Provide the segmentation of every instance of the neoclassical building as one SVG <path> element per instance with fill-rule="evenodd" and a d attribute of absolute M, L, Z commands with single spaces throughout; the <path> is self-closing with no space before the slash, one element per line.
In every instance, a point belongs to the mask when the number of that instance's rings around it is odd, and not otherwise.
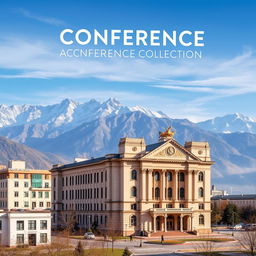
<path fill-rule="evenodd" d="M 183 231 L 193 231 L 197 233 L 207 233 L 211 231 L 211 216 L 210 185 L 211 167 L 213 163 L 210 158 L 210 148 L 208 142 L 186 142 L 184 146 L 180 145 L 173 137 L 174 133 L 169 127 L 165 132 L 159 134 L 159 142 L 146 146 L 143 138 L 121 138 L 119 144 L 119 152 L 88 160 L 59 166 L 55 165 L 52 169 L 52 181 L 53 225 L 62 225 L 68 222 L 70 214 L 74 214 L 77 222 L 81 228 L 89 228 L 96 225 L 99 229 L 114 230 L 124 235 L 145 233 L 149 235 L 154 232 L 178 230 Z"/>

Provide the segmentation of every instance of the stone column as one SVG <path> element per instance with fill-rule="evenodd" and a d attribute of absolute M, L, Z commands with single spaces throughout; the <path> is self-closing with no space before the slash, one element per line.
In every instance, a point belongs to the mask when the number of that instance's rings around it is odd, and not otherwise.
<path fill-rule="evenodd" d="M 141 177 L 140 182 L 141 198 L 140 198 L 143 202 L 146 198 L 146 193 L 147 195 L 146 190 L 146 171 L 145 169 L 141 169 Z"/>
<path fill-rule="evenodd" d="M 193 218 L 194 218 L 192 214 L 191 216 L 191 231 L 193 231 Z"/>
<path fill-rule="evenodd" d="M 178 222 L 178 216 L 176 215 L 174 215 L 174 230 L 177 230 L 178 228 L 178 224 L 177 226 Z"/>
<path fill-rule="evenodd" d="M 153 231 L 156 232 L 156 218 L 154 214 L 153 219 Z"/>
<path fill-rule="evenodd" d="M 165 215 L 164 218 L 164 232 L 167 232 L 167 215 Z"/>
<path fill-rule="evenodd" d="M 174 174 L 173 177 L 173 182 L 174 180 L 173 187 L 173 198 L 174 200 L 178 200 L 178 170 L 175 170 L 173 174 Z"/>
<path fill-rule="evenodd" d="M 162 172 L 161 178 L 162 177 L 161 182 L 162 192 L 161 190 L 162 197 L 161 195 L 161 200 L 165 200 L 165 183 L 166 179 L 165 174 L 166 174 L 166 170 L 163 169 Z"/>
<path fill-rule="evenodd" d="M 149 169 L 148 172 L 148 187 L 147 185 L 148 193 L 148 200 L 152 200 L 153 199 L 152 196 L 152 189 L 153 185 L 152 180 L 152 174 L 153 170 L 151 169 Z"/>
<path fill-rule="evenodd" d="M 181 215 L 180 218 L 180 231 L 183 232 L 183 215 Z"/>

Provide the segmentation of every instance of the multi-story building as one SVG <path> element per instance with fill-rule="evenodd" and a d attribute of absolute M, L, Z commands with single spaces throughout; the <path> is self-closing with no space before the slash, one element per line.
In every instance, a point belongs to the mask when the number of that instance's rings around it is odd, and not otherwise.
<path fill-rule="evenodd" d="M 38 211 L 34 210 L 30 210 L 18 211 L 19 210 L 6 211 L 0 210 L 0 246 L 14 246 L 27 244 L 28 245 L 39 245 L 46 244 L 51 242 L 51 215 L 50 211 L 42 210 Z"/>
<path fill-rule="evenodd" d="M 25 169 L 25 161 L 9 161 L 8 169 L 3 167 L 0 171 L 0 209 L 10 210 L 11 209 L 44 209 L 51 208 L 51 173 L 47 170 L 43 170 Z"/>
<path fill-rule="evenodd" d="M 210 158 L 210 148 L 208 142 L 186 142 L 184 146 L 180 145 L 173 137 L 174 134 L 169 127 L 166 132 L 160 133 L 160 142 L 146 146 L 143 138 L 121 138 L 119 144 L 119 152 L 115 154 L 109 154 L 101 157 L 60 166 L 56 165 L 51 169 L 53 186 L 52 192 L 53 212 L 53 225 L 64 225 L 73 213 L 81 228 L 88 228 L 96 224 L 99 229 L 112 229 L 124 235 L 133 234 L 138 234 L 142 231 L 147 234 L 158 231 L 178 230 L 183 231 L 194 231 L 198 233 L 206 233 L 211 231 L 211 224 L 210 215 L 211 211 L 210 190 L 210 179 L 212 162 Z"/>

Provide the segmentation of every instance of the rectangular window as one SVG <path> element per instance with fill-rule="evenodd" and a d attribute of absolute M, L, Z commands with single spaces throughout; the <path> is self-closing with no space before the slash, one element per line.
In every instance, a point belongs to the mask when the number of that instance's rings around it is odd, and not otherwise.
<path fill-rule="evenodd" d="M 24 192 L 24 197 L 29 197 L 29 192 L 27 191 Z"/>
<path fill-rule="evenodd" d="M 39 191 L 41 192 L 38 192 L 38 198 L 42 198 L 43 196 L 43 192 Z"/>
<path fill-rule="evenodd" d="M 200 210 L 204 210 L 204 204 L 199 204 L 199 208 Z"/>
<path fill-rule="evenodd" d="M 47 208 L 50 208 L 51 207 L 51 203 L 49 202 L 47 202 Z"/>
<path fill-rule="evenodd" d="M 160 208 L 160 205 L 158 204 L 153 204 L 153 208 Z"/>
<path fill-rule="evenodd" d="M 24 187 L 29 187 L 29 183 L 28 182 L 24 182 Z"/>
<path fill-rule="evenodd" d="M 173 204 L 166 204 L 166 208 L 173 208 L 172 205 Z"/>
<path fill-rule="evenodd" d="M 16 225 L 16 229 L 19 230 L 17 231 L 24 230 L 24 221 L 17 221 Z"/>
<path fill-rule="evenodd" d="M 180 208 L 185 208 L 185 205 L 184 204 L 180 204 Z"/>
<path fill-rule="evenodd" d="M 40 174 L 33 174 L 31 175 L 32 177 L 32 187 L 35 188 L 42 188 L 42 175 Z"/>
<path fill-rule="evenodd" d="M 39 202 L 39 207 L 43 207 L 44 205 L 44 203 L 43 202 Z"/>
<path fill-rule="evenodd" d="M 29 202 L 28 201 L 24 201 L 24 207 L 29 207 Z"/>
<path fill-rule="evenodd" d="M 36 220 L 29 220 L 28 223 L 28 230 L 36 230 Z"/>
<path fill-rule="evenodd" d="M 40 229 L 43 230 L 47 229 L 47 220 L 41 220 L 40 223 Z"/>
<path fill-rule="evenodd" d="M 24 174 L 24 179 L 28 179 L 28 174 Z"/>
<path fill-rule="evenodd" d="M 17 191 L 14 192 L 14 197 L 19 197 L 19 192 Z"/>
<path fill-rule="evenodd" d="M 40 243 L 47 243 L 47 233 L 41 233 L 40 236 Z"/>
<path fill-rule="evenodd" d="M 24 244 L 24 234 L 17 234 L 17 239 L 16 244 Z"/>
<path fill-rule="evenodd" d="M 19 174 L 17 173 L 15 173 L 14 176 L 14 178 L 19 178 Z"/>
<path fill-rule="evenodd" d="M 17 201 L 14 202 L 14 207 L 19 207 L 19 202 Z"/>
<path fill-rule="evenodd" d="M 36 192 L 34 191 L 32 191 L 32 198 L 36 198 Z"/>
<path fill-rule="evenodd" d="M 137 204 L 131 204 L 131 210 L 137 210 Z"/>
<path fill-rule="evenodd" d="M 17 181 L 14 182 L 14 187 L 19 187 L 19 182 Z"/>
<path fill-rule="evenodd" d="M 45 198 L 49 198 L 49 192 L 45 192 Z"/>
<path fill-rule="evenodd" d="M 49 183 L 47 182 L 45 182 L 45 188 L 49 188 Z"/>

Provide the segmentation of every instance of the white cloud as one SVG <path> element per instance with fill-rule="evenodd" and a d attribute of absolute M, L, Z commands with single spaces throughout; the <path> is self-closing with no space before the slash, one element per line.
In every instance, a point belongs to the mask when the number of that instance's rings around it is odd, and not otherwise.
<path fill-rule="evenodd" d="M 47 17 L 34 14 L 25 9 L 21 8 L 17 9 L 16 8 L 15 12 L 18 13 L 27 18 L 39 21 L 40 22 L 52 25 L 57 26 L 65 25 L 65 22 L 59 19 L 51 17 Z"/>

